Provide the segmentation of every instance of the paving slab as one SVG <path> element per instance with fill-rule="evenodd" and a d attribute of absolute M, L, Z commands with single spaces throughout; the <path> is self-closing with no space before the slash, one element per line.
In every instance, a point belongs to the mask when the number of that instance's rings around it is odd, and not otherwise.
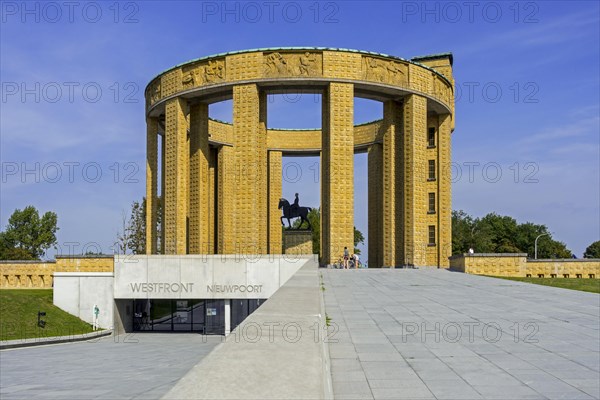
<path fill-rule="evenodd" d="M 195 334 L 136 333 L 126 335 L 106 337 L 85 342 L 70 343 L 21 348 L 0 351 L 0 399 L 75 399 L 79 400 L 94 399 L 159 399 L 201 359 L 223 341 L 221 336 L 206 336 Z"/>
<path fill-rule="evenodd" d="M 336 329 L 329 345 L 335 398 L 350 398 L 350 385 L 356 378 L 357 397 L 379 399 L 600 399 L 600 296 L 596 294 L 509 281 L 430 268 L 417 269 L 323 270 L 325 309 Z M 367 394 L 365 383 L 370 390 Z"/>

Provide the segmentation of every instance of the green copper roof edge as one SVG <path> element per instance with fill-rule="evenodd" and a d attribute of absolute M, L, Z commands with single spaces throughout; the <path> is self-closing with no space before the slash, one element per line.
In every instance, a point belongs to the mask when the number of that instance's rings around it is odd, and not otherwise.
<path fill-rule="evenodd" d="M 434 57 L 438 55 L 414 57 L 410 60 L 397 56 L 389 55 L 384 53 L 380 53 L 362 50 L 342 48 L 322 47 L 269 47 L 267 48 L 260 48 L 240 50 L 233 51 L 214 54 L 194 59 L 178 64 L 163 71 L 153 77 L 146 86 L 144 93 L 146 93 L 151 83 L 160 76 L 170 71 L 183 66 L 197 62 L 224 56 L 247 53 L 256 52 L 287 50 L 304 50 L 339 51 L 363 54 L 379 56 L 403 61 L 421 66 L 436 73 L 450 82 L 444 75 L 427 66 L 411 60 L 416 59 L 424 59 L 427 57 Z M 440 53 L 439 55 L 446 54 L 449 54 L 451 58 L 453 53 Z"/>
<path fill-rule="evenodd" d="M 420 60 L 436 59 L 440 58 L 449 57 L 450 59 L 450 63 L 452 66 L 453 62 L 453 53 L 449 52 L 444 52 L 446 53 L 439 53 L 427 55 L 412 57 L 411 60 L 414 61 L 418 62 Z"/>
<path fill-rule="evenodd" d="M 320 128 L 308 128 L 304 129 L 288 128 L 267 128 L 267 130 L 275 131 L 318 131 L 322 129 Z M 366 122 L 355 125 L 353 126 L 356 127 L 364 126 L 368 125 L 383 121 L 383 119 L 377 119 L 370 121 Z M 234 125 L 230 122 L 225 121 L 214 118 L 209 117 L 209 120 L 231 126 L 233 126 Z"/>

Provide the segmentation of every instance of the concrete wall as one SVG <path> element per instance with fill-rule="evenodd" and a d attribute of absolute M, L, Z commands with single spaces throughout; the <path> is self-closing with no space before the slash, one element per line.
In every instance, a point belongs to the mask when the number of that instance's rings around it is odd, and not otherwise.
<path fill-rule="evenodd" d="M 182 255 L 139 255 L 135 256 L 115 256 L 115 278 L 114 299 L 141 299 L 145 298 L 162 299 L 192 298 L 203 299 L 263 299 L 268 298 L 308 261 L 315 258 L 313 256 L 283 255 Z"/>
<path fill-rule="evenodd" d="M 569 259 L 535 260 L 527 259 L 527 254 L 521 253 L 479 253 L 477 254 L 463 254 L 450 257 L 450 268 L 453 270 L 467 273 L 485 275 L 504 276 L 525 277 L 529 276 L 536 277 L 569 277 L 573 278 L 580 277 L 587 278 L 591 277 L 600 278 L 600 259 Z"/>
<path fill-rule="evenodd" d="M 53 301 L 55 305 L 67 312 L 91 324 L 93 323 L 93 313 L 94 305 L 97 305 L 100 311 L 98 321 L 100 328 L 112 329 L 113 325 L 114 306 L 113 297 L 113 274 L 105 272 L 96 273 L 76 272 L 56 272 L 54 275 L 54 282 Z"/>

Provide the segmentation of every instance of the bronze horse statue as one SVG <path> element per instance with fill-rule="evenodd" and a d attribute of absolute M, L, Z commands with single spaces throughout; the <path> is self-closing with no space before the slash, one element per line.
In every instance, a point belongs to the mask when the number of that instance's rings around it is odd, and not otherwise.
<path fill-rule="evenodd" d="M 285 198 L 280 198 L 278 209 L 283 209 L 283 215 L 281 218 L 281 222 L 284 227 L 285 225 L 283 220 L 285 217 L 288 221 L 288 225 L 291 229 L 290 219 L 301 218 L 300 225 L 295 229 L 300 229 L 305 220 L 308 224 L 309 229 L 313 229 L 307 217 L 308 213 L 313 208 L 307 207 L 298 207 L 294 213 L 290 204 Z"/>

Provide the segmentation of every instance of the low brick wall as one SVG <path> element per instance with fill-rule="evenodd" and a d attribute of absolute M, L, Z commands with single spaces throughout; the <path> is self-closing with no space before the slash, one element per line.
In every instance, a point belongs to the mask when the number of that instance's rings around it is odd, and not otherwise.
<path fill-rule="evenodd" d="M 527 259 L 527 254 L 521 253 L 479 253 L 475 254 L 467 254 L 455 255 L 449 258 L 451 270 L 473 274 L 501 276 L 525 277 L 529 276 L 534 277 L 593 278 L 600 278 L 600 259 L 567 259 L 535 260 Z"/>
<path fill-rule="evenodd" d="M 528 260 L 526 273 L 531 275 L 533 277 L 539 276 L 550 277 L 568 277 L 575 278 L 579 277 L 588 278 L 593 277 L 600 278 L 600 259 L 563 259 L 553 260 Z"/>
<path fill-rule="evenodd" d="M 311 231 L 292 230 L 287 230 L 283 232 L 283 254 L 291 254 L 302 255 L 313 254 L 312 233 Z"/>
<path fill-rule="evenodd" d="M 55 261 L 0 261 L 0 288 L 16 289 L 39 288 L 53 288 L 53 276 L 54 272 L 112 272 L 114 268 L 114 257 L 110 255 L 78 256 L 67 256 L 57 255 Z"/>

